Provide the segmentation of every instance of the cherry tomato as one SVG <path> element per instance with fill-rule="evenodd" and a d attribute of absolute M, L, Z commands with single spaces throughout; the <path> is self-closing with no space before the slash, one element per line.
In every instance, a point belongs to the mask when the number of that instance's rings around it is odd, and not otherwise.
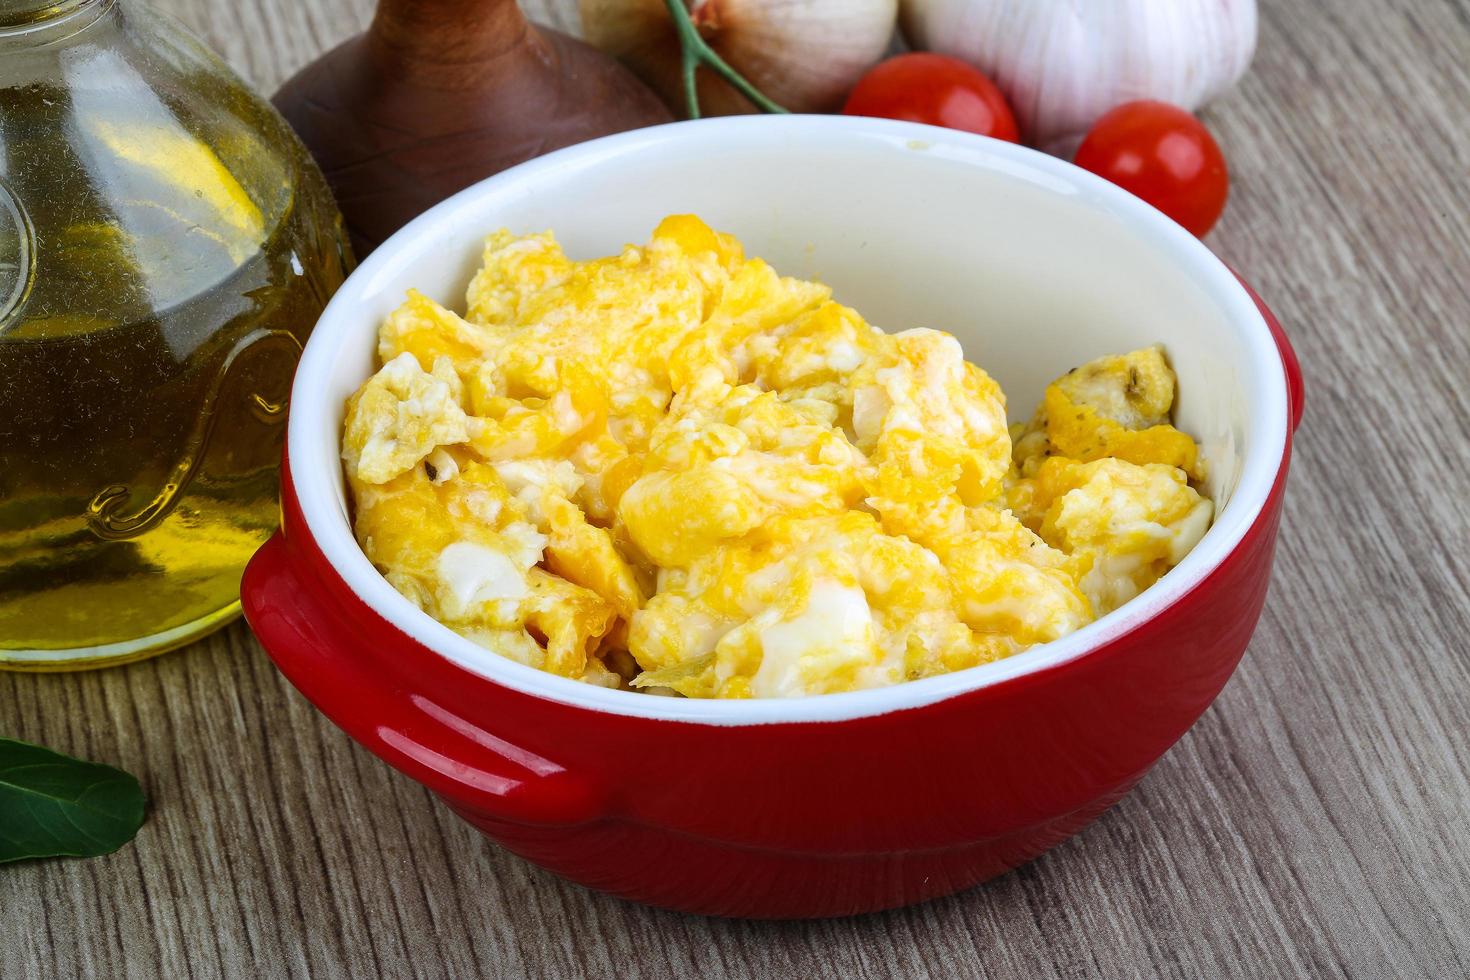
<path fill-rule="evenodd" d="M 1189 112 L 1164 102 L 1144 100 L 1122 104 L 1103 115 L 1087 134 L 1075 157 L 1075 164 L 1118 184 L 1155 207 L 1201 238 L 1214 226 L 1227 201 L 1229 179 L 1224 157 L 1207 128 Z"/>
<path fill-rule="evenodd" d="M 942 126 L 993 137 L 1012 142 L 1018 142 L 1018 129 L 1011 110 L 997 86 L 980 71 L 958 58 L 924 52 L 900 54 L 876 65 L 861 78 L 850 94 L 843 109 L 844 114 L 899 119 Z"/>

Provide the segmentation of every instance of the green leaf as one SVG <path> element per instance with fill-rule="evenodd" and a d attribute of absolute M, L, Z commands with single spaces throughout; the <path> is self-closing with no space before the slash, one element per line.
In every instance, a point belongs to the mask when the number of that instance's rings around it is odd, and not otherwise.
<path fill-rule="evenodd" d="M 55 856 L 96 856 L 113 852 L 133 838 L 143 821 L 146 800 L 137 779 L 111 766 L 76 759 L 24 742 L 0 737 L 0 863 L 22 859 Z"/>

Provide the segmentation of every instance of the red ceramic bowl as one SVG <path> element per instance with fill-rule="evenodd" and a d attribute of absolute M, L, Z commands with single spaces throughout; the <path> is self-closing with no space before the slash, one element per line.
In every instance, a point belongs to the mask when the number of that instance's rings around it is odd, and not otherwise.
<path fill-rule="evenodd" d="M 1028 860 L 1075 832 L 1125 793 L 1206 709 L 1233 671 L 1258 619 L 1266 591 L 1301 387 L 1294 356 L 1274 319 L 1205 247 L 1145 204 L 1070 165 L 1013 145 L 911 124 L 850 117 L 734 117 L 638 131 L 573 147 L 496 176 L 428 212 L 375 251 L 334 297 L 307 346 L 293 390 L 283 493 L 283 528 L 250 563 L 242 589 L 246 617 L 281 671 L 338 726 L 504 846 L 566 878 L 638 901 L 700 913 L 761 917 L 836 916 L 902 905 L 962 889 Z M 644 237 L 663 214 L 693 210 L 784 270 L 829 281 L 840 298 L 890 330 L 928 324 L 953 331 L 1025 414 L 1048 379 L 1091 357 L 1163 341 L 1181 380 L 1177 421 L 1203 443 L 1217 522 L 1187 559 L 1138 599 L 1069 637 L 991 665 L 882 690 L 784 700 L 707 703 L 594 688 L 532 670 L 478 647 L 422 614 L 380 578 L 352 539 L 338 456 L 343 399 L 371 372 L 376 326 L 410 285 L 457 304 L 489 229 L 555 229 L 572 255 L 602 254 Z"/>

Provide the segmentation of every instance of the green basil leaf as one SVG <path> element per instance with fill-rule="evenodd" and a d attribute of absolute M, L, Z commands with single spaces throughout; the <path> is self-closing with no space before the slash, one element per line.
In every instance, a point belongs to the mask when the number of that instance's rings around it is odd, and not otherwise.
<path fill-rule="evenodd" d="M 56 856 L 95 856 L 113 852 L 133 838 L 144 819 L 145 798 L 137 779 L 111 766 L 76 759 L 24 742 L 0 737 L 0 863 L 28 858 Z"/>

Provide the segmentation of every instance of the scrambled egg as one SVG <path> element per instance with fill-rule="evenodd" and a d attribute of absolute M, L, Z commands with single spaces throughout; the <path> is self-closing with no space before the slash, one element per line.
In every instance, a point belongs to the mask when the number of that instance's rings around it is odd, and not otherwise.
<path fill-rule="evenodd" d="M 343 449 L 358 538 L 366 554 L 401 594 L 465 637 L 530 666 L 591 683 L 694 697 L 784 697 L 878 687 L 982 664 L 1065 635 L 1134 597 L 1180 560 L 1208 528 L 1213 506 L 1196 491 L 1203 467 L 1195 441 L 1169 424 L 1176 379 L 1158 348 L 1098 360 L 1055 381 L 1031 422 L 1008 430 L 1003 393 L 948 334 L 924 328 L 888 335 L 832 299 L 826 286 L 782 276 L 691 215 L 664 219 L 647 245 L 587 263 L 568 260 L 550 234 L 490 236 L 462 317 L 415 292 L 381 325 L 378 352 L 383 367 L 348 400 Z"/>

